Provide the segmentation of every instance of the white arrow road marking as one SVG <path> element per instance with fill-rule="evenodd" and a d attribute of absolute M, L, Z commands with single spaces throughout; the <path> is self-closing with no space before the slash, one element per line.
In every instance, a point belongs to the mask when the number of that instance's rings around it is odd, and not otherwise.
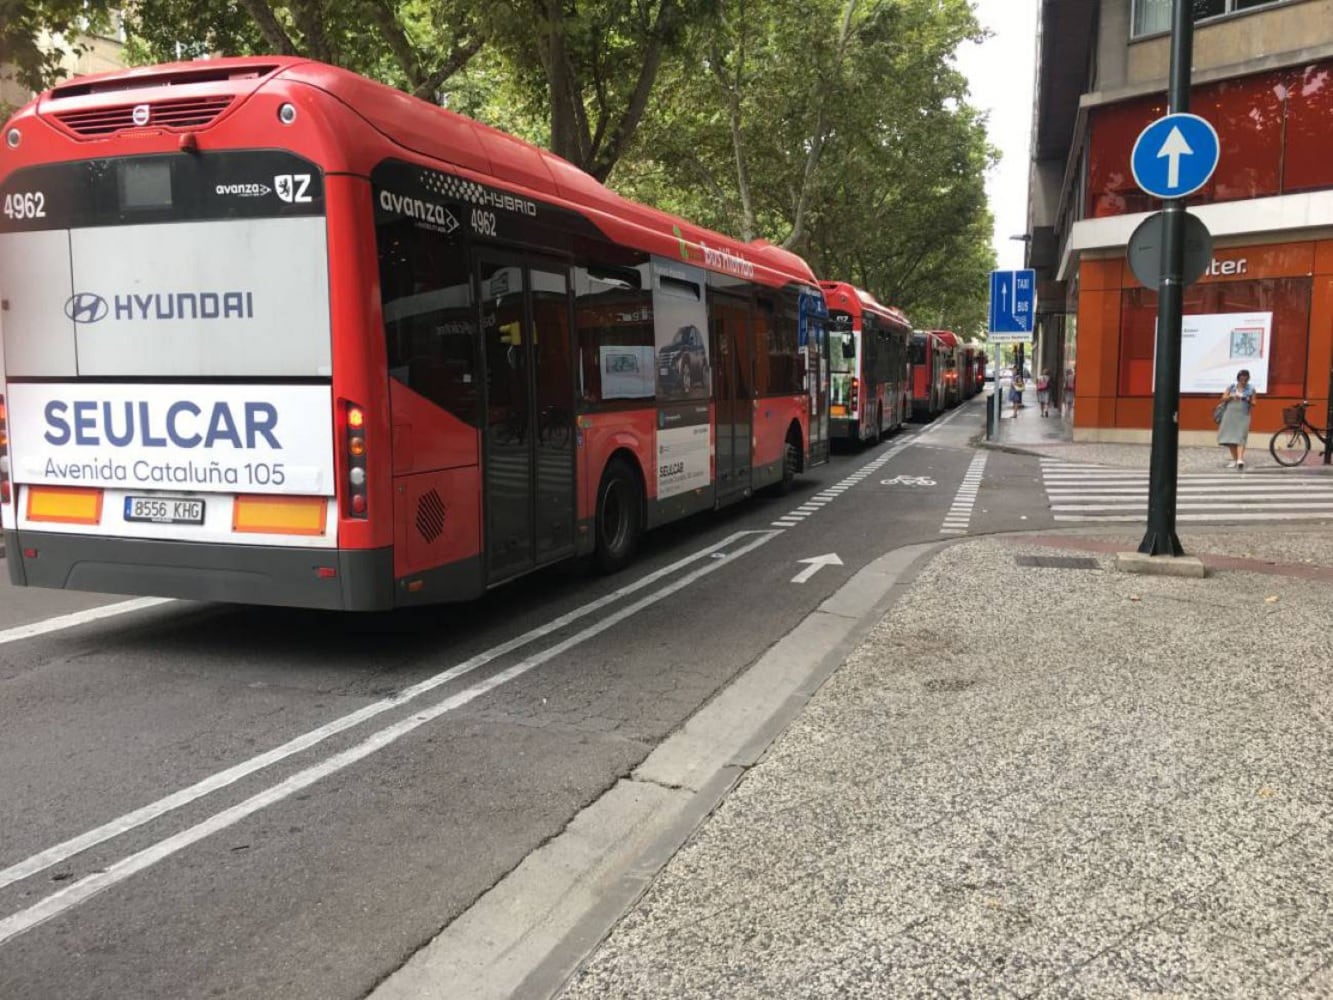
<path fill-rule="evenodd" d="M 818 571 L 826 566 L 839 566 L 844 565 L 841 559 L 834 552 L 824 555 L 798 560 L 799 563 L 808 564 L 806 568 L 792 578 L 791 583 L 803 584 L 813 577 Z"/>
<path fill-rule="evenodd" d="M 1167 187 L 1172 188 L 1179 187 L 1180 157 L 1193 155 L 1194 151 L 1189 145 L 1178 127 L 1174 126 L 1157 154 L 1157 158 L 1168 157 L 1168 174 Z"/>

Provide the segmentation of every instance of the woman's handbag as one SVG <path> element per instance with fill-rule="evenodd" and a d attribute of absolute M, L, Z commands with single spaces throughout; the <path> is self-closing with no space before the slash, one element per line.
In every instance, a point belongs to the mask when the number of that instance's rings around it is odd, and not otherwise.
<path fill-rule="evenodd" d="M 1212 415 L 1215 424 L 1220 424 L 1226 409 L 1227 403 L 1224 401 L 1217 404 L 1214 409 Z"/>

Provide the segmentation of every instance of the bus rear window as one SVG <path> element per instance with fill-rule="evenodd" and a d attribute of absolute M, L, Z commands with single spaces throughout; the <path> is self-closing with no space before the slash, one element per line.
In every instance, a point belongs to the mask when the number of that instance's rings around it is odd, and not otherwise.
<path fill-rule="evenodd" d="M 121 211 L 170 208 L 172 204 L 172 181 L 170 164 L 163 160 L 130 160 L 119 164 L 119 190 Z"/>

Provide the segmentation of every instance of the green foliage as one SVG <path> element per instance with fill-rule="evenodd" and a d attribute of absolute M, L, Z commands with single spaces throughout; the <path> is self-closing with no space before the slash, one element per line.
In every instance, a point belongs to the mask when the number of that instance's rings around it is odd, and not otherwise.
<path fill-rule="evenodd" d="M 110 26 L 110 6 L 104 2 L 87 3 L 82 0 L 0 0 L 0 63 L 17 81 L 30 90 L 40 90 L 60 73 L 62 58 L 80 53 L 84 48 L 78 40 L 80 34 L 105 30 Z"/>
<path fill-rule="evenodd" d="M 725 0 L 714 22 L 697 25 L 690 53 L 666 76 L 634 149 L 614 174 L 617 187 L 720 230 L 785 244 L 805 256 L 821 276 L 849 280 L 907 311 L 919 325 L 975 332 L 985 319 L 986 278 L 993 260 L 983 176 L 996 157 L 986 141 L 984 122 L 967 102 L 966 81 L 952 64 L 958 45 L 983 37 L 967 0 L 807 0 L 799 6 L 770 0 Z"/>

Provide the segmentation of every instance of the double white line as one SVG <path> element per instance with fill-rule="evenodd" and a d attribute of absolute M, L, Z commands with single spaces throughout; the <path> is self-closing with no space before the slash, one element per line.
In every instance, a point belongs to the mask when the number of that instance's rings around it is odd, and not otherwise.
<path fill-rule="evenodd" d="M 26 859 L 0 871 L 0 888 L 24 879 L 308 749 L 370 719 L 404 705 L 499 658 L 626 598 L 699 561 L 704 565 L 600 619 L 571 636 L 463 690 L 427 706 L 367 736 L 363 740 L 178 833 L 167 837 L 0 920 L 0 945 L 201 840 L 232 825 L 393 744 L 403 736 L 514 679 L 698 581 L 779 536 L 779 531 L 741 531 L 534 629 L 441 672 L 397 694 L 350 713 L 272 749 Z"/>

